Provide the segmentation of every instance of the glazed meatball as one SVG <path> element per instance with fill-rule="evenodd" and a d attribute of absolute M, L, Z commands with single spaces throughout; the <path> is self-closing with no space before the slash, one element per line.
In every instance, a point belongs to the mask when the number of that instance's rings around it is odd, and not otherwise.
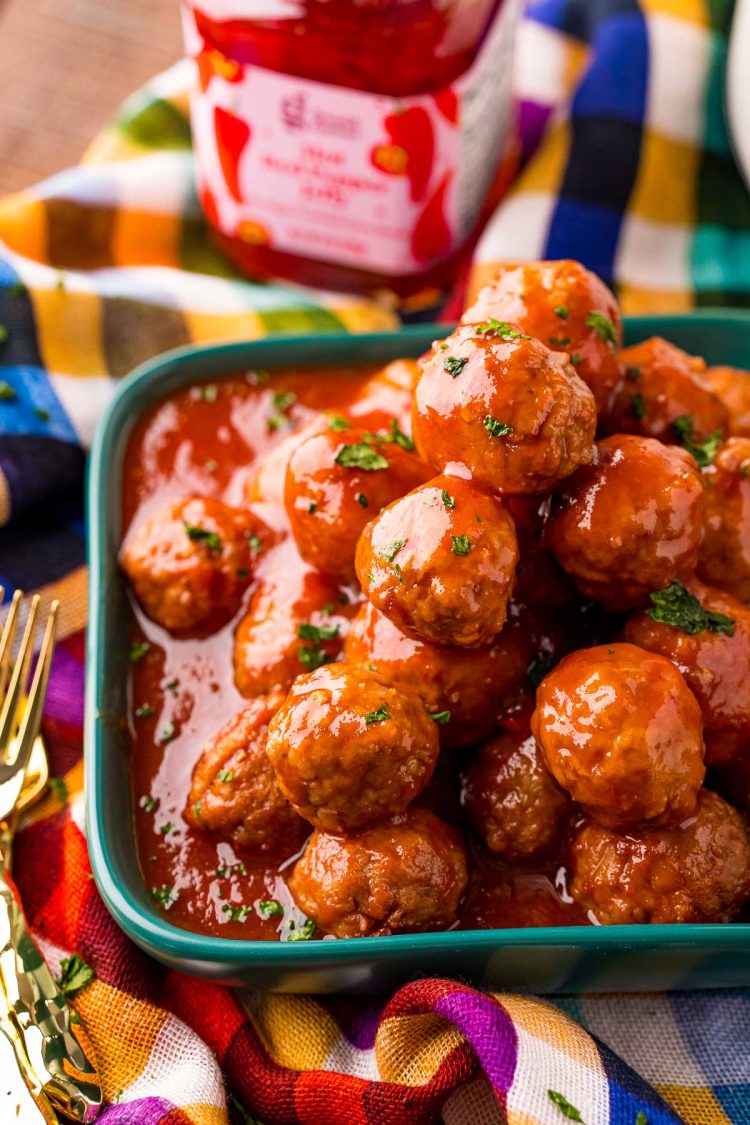
<path fill-rule="evenodd" d="M 620 378 L 621 366 L 617 352 L 622 343 L 622 328 L 619 310 L 614 295 L 598 277 L 576 261 L 560 260 L 506 266 L 497 277 L 480 291 L 476 301 L 462 316 L 462 323 L 475 324 L 492 318 L 513 323 L 554 350 L 568 353 L 580 376 L 593 392 L 599 411 L 605 407 Z"/>
<path fill-rule="evenodd" d="M 476 761 L 467 772 L 464 793 L 465 804 L 476 829 L 488 849 L 512 861 L 517 861 L 547 855 L 554 850 L 571 806 L 568 797 L 558 788 L 547 769 L 538 746 L 532 736 L 504 734 L 483 747 Z"/>
<path fill-rule="evenodd" d="M 655 438 L 664 442 L 679 442 L 684 435 L 697 441 L 703 441 L 718 430 L 727 430 L 728 412 L 721 400 L 711 389 L 705 377 L 705 364 L 703 360 L 689 355 L 658 336 L 623 351 L 624 377 L 608 411 L 602 416 L 601 425 L 603 433 L 630 433 Z"/>
<path fill-rule="evenodd" d="M 466 855 L 455 831 L 428 810 L 416 807 L 392 821 L 353 835 L 339 836 L 316 830 L 289 879 L 289 888 L 299 908 L 323 930 L 340 938 L 445 929 L 454 921 L 456 910 L 467 883 Z"/>
<path fill-rule="evenodd" d="M 750 438 L 732 437 L 722 446 L 712 463 L 703 470 L 706 484 L 704 532 L 698 560 L 698 573 L 707 582 L 731 593 L 743 601 L 750 601 Z"/>
<path fill-rule="evenodd" d="M 636 436 L 617 435 L 598 442 L 595 463 L 580 470 L 562 489 L 554 502 L 543 539 L 583 593 L 615 611 L 643 605 L 651 591 L 667 585 L 673 579 L 691 574 L 697 563 L 704 513 L 704 484 L 694 459 L 685 450 Z"/>
<path fill-rule="evenodd" d="M 394 502 L 367 525 L 356 548 L 356 568 L 358 579 L 368 599 L 404 632 L 431 643 L 473 648 L 488 644 L 504 625 L 518 553 L 514 522 L 501 503 L 471 482 L 457 477 L 441 476 Z"/>
<path fill-rule="evenodd" d="M 235 509 L 216 499 L 191 498 L 167 505 L 143 523 L 128 537 L 121 556 L 121 564 L 141 605 L 151 619 L 171 631 L 189 630 L 236 611 L 249 580 L 252 562 L 248 537 L 262 531 L 259 521 L 248 512 Z"/>
<path fill-rule="evenodd" d="M 675 624 L 654 619 L 648 611 L 632 616 L 625 626 L 624 636 L 627 641 L 673 660 L 699 702 L 702 712 L 707 765 L 727 762 L 743 745 L 750 745 L 750 610 L 732 596 L 693 579 L 686 587 L 676 583 L 664 592 L 670 594 L 668 613 L 658 609 L 650 611 L 658 616 L 668 616 Z"/>
<path fill-rule="evenodd" d="M 565 657 L 540 683 L 531 726 L 553 778 L 599 823 L 614 830 L 625 830 L 647 824 L 676 823 L 694 811 L 697 794 L 705 775 L 700 705 L 673 663 L 665 657 L 623 643 L 580 650 Z"/>
<path fill-rule="evenodd" d="M 383 507 L 428 479 L 431 471 L 415 454 L 390 441 L 375 439 L 365 431 L 351 429 L 343 431 L 330 429 L 311 438 L 296 448 L 289 461 L 285 489 L 285 504 L 292 531 L 302 558 L 323 571 L 347 578 L 353 576 L 355 546 L 364 526 Z"/>
<path fill-rule="evenodd" d="M 333 576 L 323 574 L 301 560 L 293 540 L 289 538 L 269 553 L 263 575 L 235 634 L 233 657 L 235 683 L 241 694 L 247 698 L 275 690 L 287 691 L 298 674 L 339 658 L 351 615 L 356 611 L 347 594 Z"/>
<path fill-rule="evenodd" d="M 219 833 L 233 842 L 262 854 L 281 854 L 295 851 L 309 834 L 309 826 L 293 809 L 280 790 L 266 752 L 268 723 L 283 701 L 283 695 L 275 693 L 257 699 L 232 718 L 208 743 L 194 769 L 185 818 L 193 826 Z"/>
<path fill-rule="evenodd" d="M 429 782 L 438 757 L 439 744 L 436 724 L 431 720 L 418 694 L 393 686 L 378 675 L 360 667 L 339 663 L 296 678 L 286 701 L 269 725 L 267 752 L 282 791 L 299 813 L 317 827 L 334 833 L 358 830 L 402 813 Z"/>
<path fill-rule="evenodd" d="M 345 658 L 347 662 L 371 668 L 388 681 L 419 693 L 429 714 L 439 717 L 438 728 L 441 746 L 450 749 L 473 745 L 490 736 L 496 729 L 499 716 L 524 683 L 533 651 L 524 631 L 506 629 L 488 646 L 471 650 L 430 645 L 400 632 L 393 623 L 368 602 L 362 605 L 345 642 Z"/>
<path fill-rule="evenodd" d="M 452 464 L 464 465 L 479 484 L 509 495 L 546 492 L 592 458 L 592 445 L 596 423 L 595 399 L 564 354 L 551 351 L 543 344 L 501 321 L 490 321 L 485 324 L 460 326 L 448 339 L 435 344 L 421 365 L 421 373 L 415 391 L 413 413 L 413 435 L 422 457 L 440 471 Z"/>
<path fill-rule="evenodd" d="M 353 425 L 378 430 L 390 430 L 394 417 L 401 431 L 410 432 L 412 395 L 418 372 L 418 361 L 411 359 L 396 359 L 377 372 L 365 383 L 360 394 L 350 403 L 347 412 L 354 420 Z"/>
<path fill-rule="evenodd" d="M 299 446 L 309 438 L 328 429 L 331 420 L 329 416 L 321 414 L 316 416 L 304 425 L 285 436 L 281 442 L 268 451 L 252 469 L 248 475 L 246 490 L 247 502 L 258 502 L 281 506 L 283 510 L 287 470 L 291 456 Z"/>
<path fill-rule="evenodd" d="M 712 391 L 721 399 L 728 411 L 728 434 L 733 436 L 750 437 L 750 372 L 729 366 L 710 367 L 705 374 L 706 380 Z"/>
<path fill-rule="evenodd" d="M 694 815 L 679 824 L 621 836 L 591 822 L 580 828 L 571 847 L 569 892 L 600 924 L 718 922 L 730 922 L 750 895 L 750 840 L 740 815 L 718 796 L 702 789 Z"/>

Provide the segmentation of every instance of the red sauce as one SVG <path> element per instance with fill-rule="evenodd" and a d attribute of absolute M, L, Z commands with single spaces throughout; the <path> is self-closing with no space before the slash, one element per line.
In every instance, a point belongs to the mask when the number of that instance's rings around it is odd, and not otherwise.
<path fill-rule="evenodd" d="M 182 819 L 193 769 L 207 740 L 246 702 L 233 683 L 232 652 L 234 631 L 256 586 L 250 585 L 238 615 L 214 632 L 175 638 L 147 618 L 131 598 L 132 642 L 149 644 L 143 656 L 131 665 L 129 724 L 137 849 L 144 883 L 167 908 L 170 921 L 189 930 L 237 938 L 278 939 L 303 918 L 291 899 L 284 877 L 297 855 L 276 862 L 259 858 L 214 835 L 191 828 Z M 312 419 L 317 410 L 349 411 L 373 428 L 381 426 L 399 409 L 397 393 L 385 386 L 365 387 L 372 370 L 320 369 L 276 373 L 270 385 L 255 373 L 239 374 L 217 383 L 191 387 L 159 401 L 138 421 L 128 443 L 124 464 L 123 533 L 166 502 L 191 495 L 215 497 L 237 506 L 246 504 L 252 477 L 260 462 L 294 430 Z M 514 870 L 491 860 L 476 845 L 471 884 L 460 913 L 459 926 L 469 928 L 585 923 L 580 909 L 567 902 L 556 884 L 554 868 Z M 460 821 L 458 762 L 443 762 L 424 798 L 446 818 Z M 288 565 L 289 553 L 282 543 L 260 555 L 255 582 Z M 250 505 L 282 540 L 287 517 L 281 504 L 258 503 Z M 284 917 L 263 918 L 257 908 L 263 900 L 277 900 L 284 908 Z M 293 392 L 296 401 L 280 410 L 278 393 Z"/>

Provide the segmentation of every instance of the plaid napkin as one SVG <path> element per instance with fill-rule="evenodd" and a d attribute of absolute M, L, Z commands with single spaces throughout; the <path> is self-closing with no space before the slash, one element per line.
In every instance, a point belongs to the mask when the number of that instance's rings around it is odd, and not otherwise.
<path fill-rule="evenodd" d="M 585 997 L 549 1004 L 537 999 L 485 994 L 448 980 L 417 981 L 382 1000 L 242 993 L 167 972 L 136 949 L 109 919 L 90 877 L 83 824 L 81 750 L 86 575 L 81 497 L 82 450 L 117 381 L 137 362 L 176 344 L 281 331 L 357 330 L 392 326 L 394 312 L 356 299 L 244 281 L 212 250 L 197 206 L 191 170 L 185 91 L 190 75 L 181 64 L 132 99 L 78 167 L 0 204 L 0 321 L 9 333 L 0 350 L 0 581 L 63 599 L 61 631 L 43 725 L 55 777 L 52 792 L 19 833 L 15 874 L 39 943 L 56 973 L 74 952 L 86 964 L 74 1001 L 95 1043 L 108 1105 L 100 1118 L 108 1125 L 225 1125 L 227 1120 L 306 1125 L 446 1122 L 450 1125 L 562 1125 L 566 1119 L 592 1125 L 749 1125 L 750 1117 L 750 992 Z M 750 203 L 731 160 L 722 114 L 721 80 L 730 7 L 720 0 L 536 0 L 522 27 L 518 76 L 525 167 L 480 241 L 470 280 L 472 289 L 503 259 L 568 255 L 580 258 L 618 287 L 627 312 L 723 301 L 747 305 L 750 292 Z"/>

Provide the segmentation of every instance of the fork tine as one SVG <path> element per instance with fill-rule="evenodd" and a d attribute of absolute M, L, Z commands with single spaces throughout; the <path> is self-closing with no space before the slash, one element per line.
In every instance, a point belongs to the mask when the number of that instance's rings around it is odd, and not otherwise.
<path fill-rule="evenodd" d="M 51 603 L 42 643 L 17 738 L 17 752 L 15 760 L 16 767 L 25 770 L 36 738 L 39 730 L 56 638 L 56 625 L 59 602 L 55 600 Z"/>
<path fill-rule="evenodd" d="M 4 757 L 14 734 L 20 708 L 23 698 L 33 651 L 33 644 L 40 601 L 40 595 L 35 595 L 31 601 L 25 628 L 0 716 L 0 757 Z"/>
<path fill-rule="evenodd" d="M 0 700 L 4 696 L 12 655 L 13 642 L 15 637 L 22 594 L 20 590 L 16 590 L 8 613 L 0 641 Z"/>

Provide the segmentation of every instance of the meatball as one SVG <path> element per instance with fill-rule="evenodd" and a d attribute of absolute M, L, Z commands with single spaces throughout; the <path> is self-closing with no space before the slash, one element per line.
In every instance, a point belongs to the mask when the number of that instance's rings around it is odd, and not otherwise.
<path fill-rule="evenodd" d="M 465 804 L 477 831 L 489 850 L 515 861 L 546 855 L 553 851 L 571 806 L 568 797 L 558 788 L 548 771 L 533 736 L 504 734 L 483 747 L 476 761 L 467 772 L 464 793 Z"/>
<path fill-rule="evenodd" d="M 467 858 L 456 832 L 427 809 L 417 807 L 392 821 L 349 836 L 335 836 L 317 829 L 296 865 L 288 884 L 297 906 L 323 930 L 341 938 L 441 929 L 451 926 L 467 882 Z"/>
<path fill-rule="evenodd" d="M 444 341 L 436 343 L 423 361 L 415 392 L 413 411 L 413 435 L 421 455 L 440 472 L 452 463 L 464 465 L 479 484 L 509 495 L 547 492 L 581 465 L 591 462 L 596 419 L 595 399 L 564 354 L 551 351 L 543 344 L 498 320 L 460 327 Z"/>
<path fill-rule="evenodd" d="M 263 575 L 235 634 L 233 657 L 235 684 L 242 695 L 248 698 L 274 690 L 287 691 L 298 674 L 339 658 L 350 617 L 355 610 L 346 593 L 335 579 L 316 570 L 301 560 L 293 540 L 288 538 L 268 555 Z"/>
<path fill-rule="evenodd" d="M 717 430 L 727 430 L 728 412 L 721 400 L 711 389 L 705 377 L 705 361 L 688 354 L 661 338 L 655 337 L 621 352 L 625 375 L 608 411 L 601 417 L 602 431 L 606 433 L 631 433 L 654 438 L 668 443 L 681 440 L 684 435 L 702 442 Z"/>
<path fill-rule="evenodd" d="M 676 823 L 694 811 L 697 794 L 705 775 L 700 705 L 671 660 L 628 644 L 621 643 L 580 650 L 565 657 L 539 684 L 531 727 L 554 779 L 599 823 L 614 830 L 625 830 L 649 823 Z"/>
<path fill-rule="evenodd" d="M 406 635 L 367 601 L 361 608 L 346 639 L 344 652 L 346 661 L 373 669 L 387 681 L 419 693 L 429 714 L 439 717 L 438 728 L 441 745 L 447 749 L 471 746 L 490 736 L 495 730 L 507 699 L 514 696 L 524 682 L 533 652 L 524 632 L 505 629 L 489 646 L 471 650 L 430 645 Z"/>
<path fill-rule="evenodd" d="M 360 667 L 338 662 L 297 678 L 285 702 L 270 723 L 267 751 L 283 793 L 302 816 L 317 827 L 334 833 L 361 829 L 402 813 L 427 785 L 435 767 L 439 751 L 437 726 L 430 718 L 418 694 L 390 684 L 380 676 Z"/>
<path fill-rule="evenodd" d="M 239 607 L 243 593 L 248 584 L 252 563 L 249 536 L 257 535 L 261 528 L 260 522 L 251 513 L 232 508 L 217 499 L 192 498 L 166 505 L 128 535 L 121 557 L 121 565 L 145 611 L 151 619 L 168 630 L 181 631 L 192 629 L 214 619 L 234 613 Z"/>
<path fill-rule="evenodd" d="M 733 597 L 693 579 L 686 588 L 678 583 L 669 588 L 669 616 L 675 624 L 653 619 L 649 611 L 632 616 L 625 626 L 624 637 L 629 642 L 669 658 L 681 672 L 701 706 L 707 765 L 728 762 L 741 747 L 750 744 L 750 610 Z M 662 615 L 659 609 L 652 611 Z"/>
<path fill-rule="evenodd" d="M 310 438 L 295 449 L 289 461 L 285 489 L 285 504 L 292 531 L 302 558 L 321 570 L 347 578 L 353 576 L 355 546 L 364 526 L 380 509 L 428 479 L 431 473 L 415 454 L 393 442 L 374 438 L 364 430 L 329 430 Z"/>
<path fill-rule="evenodd" d="M 706 380 L 712 391 L 721 399 L 729 413 L 727 434 L 734 436 L 750 437 L 750 372 L 729 366 L 710 367 L 705 374 Z"/>
<path fill-rule="evenodd" d="M 560 260 L 506 266 L 479 294 L 476 301 L 462 316 L 462 323 L 474 324 L 493 318 L 513 323 L 554 350 L 568 353 L 580 376 L 593 392 L 599 410 L 604 408 L 620 379 L 621 365 L 617 351 L 622 343 L 622 328 L 619 310 L 614 295 L 598 277 L 576 261 Z"/>
<path fill-rule="evenodd" d="M 412 394 L 418 373 L 418 361 L 411 359 L 396 359 L 377 372 L 365 383 L 360 394 L 349 405 L 347 413 L 355 420 L 353 424 L 371 429 L 390 429 L 394 418 L 401 430 L 410 430 Z"/>
<path fill-rule="evenodd" d="M 279 506 L 283 509 L 286 478 L 289 461 L 294 451 L 311 436 L 326 431 L 330 423 L 330 417 L 321 414 L 316 416 L 304 425 L 288 434 L 253 466 L 248 474 L 245 494 L 248 501 L 266 503 Z"/>
<path fill-rule="evenodd" d="M 600 924 L 718 922 L 730 922 L 750 895 L 750 840 L 740 815 L 717 795 L 702 789 L 694 815 L 677 825 L 621 836 L 591 822 L 578 830 L 571 848 L 569 892 Z"/>
<path fill-rule="evenodd" d="M 356 548 L 356 573 L 367 598 L 404 632 L 431 643 L 473 648 L 489 643 L 505 623 L 518 553 L 514 522 L 502 504 L 472 483 L 457 477 L 441 476 L 394 502 L 367 525 Z"/>
<path fill-rule="evenodd" d="M 703 470 L 706 487 L 704 533 L 698 560 L 698 573 L 707 582 L 731 593 L 742 601 L 750 601 L 750 438 L 734 437 L 729 439 L 719 451 L 712 463 Z"/>
<path fill-rule="evenodd" d="M 599 441 L 594 465 L 581 469 L 562 489 L 554 504 L 544 532 L 544 541 L 583 593 L 613 610 L 633 608 L 643 604 L 652 590 L 665 586 L 674 578 L 689 575 L 695 569 L 701 540 L 704 508 L 704 484 L 694 459 L 684 450 L 641 437 L 621 435 Z"/>
<path fill-rule="evenodd" d="M 283 701 L 283 694 L 273 693 L 255 700 L 231 719 L 208 743 L 194 768 L 190 792 L 184 816 L 191 825 L 219 833 L 233 842 L 262 854 L 294 852 L 309 834 L 309 826 L 293 809 L 281 792 L 266 752 L 268 723 Z"/>

